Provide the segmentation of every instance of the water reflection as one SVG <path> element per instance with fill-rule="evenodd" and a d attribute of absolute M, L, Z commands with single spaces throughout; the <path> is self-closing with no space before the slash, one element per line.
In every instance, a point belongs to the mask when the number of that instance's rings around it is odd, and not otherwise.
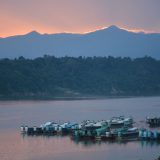
<path fill-rule="evenodd" d="M 139 142 L 142 148 L 145 147 L 155 147 L 160 145 L 160 141 L 141 141 Z"/>
<path fill-rule="evenodd" d="M 119 142 L 111 141 L 103 141 L 83 140 L 73 139 L 69 136 L 25 136 L 20 134 L 18 130 L 16 131 L 10 131 L 0 132 L 0 143 L 1 141 L 0 150 L 0 159 L 3 160 L 45 160 L 68 160 L 73 159 L 80 160 L 84 159 L 91 160 L 98 160 L 99 158 L 102 160 L 113 160 L 118 158 L 120 160 L 128 159 L 131 160 L 139 160 L 137 159 L 146 160 L 152 160 L 158 157 L 159 152 L 160 148 L 160 143 L 155 141 L 149 141 L 151 142 L 143 141 L 117 141 Z"/>
<path fill-rule="evenodd" d="M 160 148 L 160 142 L 156 141 L 107 141 L 85 140 L 73 139 L 72 137 L 68 136 L 22 136 L 23 142 L 23 146 L 29 145 L 27 146 L 33 148 L 35 152 L 41 152 L 40 155 L 48 157 L 47 160 L 56 159 L 61 160 L 65 159 L 66 160 L 75 159 L 79 160 L 84 159 L 91 160 L 95 160 L 99 159 L 98 156 L 102 160 L 106 160 L 107 159 L 112 160 L 117 159 L 122 160 L 126 159 L 133 160 L 137 159 L 146 160 L 150 160 L 155 159 L 156 156 L 158 156 Z M 38 156 L 34 153 L 33 155 L 34 159 Z M 46 147 L 47 151 L 44 151 Z"/>
<path fill-rule="evenodd" d="M 135 141 L 129 140 L 101 140 L 87 139 L 83 139 L 75 138 L 69 135 L 53 135 L 55 136 L 51 135 L 31 135 L 21 134 L 21 136 L 24 140 L 29 138 L 33 138 L 37 139 L 35 138 L 45 139 L 43 140 L 48 139 L 48 140 L 50 139 L 52 140 L 61 139 L 62 141 L 67 139 L 68 140 L 72 143 L 73 141 L 74 143 L 74 144 L 78 145 L 82 145 L 84 147 L 98 146 L 103 145 L 112 145 L 114 144 L 122 146 L 122 145 L 124 146 L 129 144 L 127 143 L 134 143 L 140 145 L 143 149 L 143 147 L 147 147 L 160 146 L 160 141 L 158 140 L 133 140 Z"/>
<path fill-rule="evenodd" d="M 104 141 L 98 140 L 100 141 L 94 140 L 82 140 L 70 138 L 74 141 L 74 143 L 78 145 L 79 144 L 81 144 L 86 147 L 89 147 L 93 145 L 104 145 L 102 144 L 109 145 L 115 144 L 118 145 L 122 145 L 120 146 L 124 145 L 128 145 L 128 143 L 135 143 L 139 144 L 142 148 L 145 147 L 147 147 L 160 146 L 160 141 L 154 140 L 146 141 L 148 140 L 140 140 L 134 141 L 120 140 L 116 141 L 118 140 L 108 140 Z"/>

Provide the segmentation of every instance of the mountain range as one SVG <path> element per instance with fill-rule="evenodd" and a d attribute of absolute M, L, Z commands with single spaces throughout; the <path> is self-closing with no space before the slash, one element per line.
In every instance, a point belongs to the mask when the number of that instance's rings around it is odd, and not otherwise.
<path fill-rule="evenodd" d="M 0 38 L 0 58 L 16 58 L 22 56 L 26 58 L 32 58 L 41 57 L 44 55 L 53 55 L 57 57 L 68 56 L 78 57 L 79 56 L 100 56 L 129 57 L 134 58 L 139 57 L 150 56 L 159 59 L 160 57 L 160 33 L 145 33 L 141 32 L 137 33 L 128 31 L 117 27 L 118 26 L 110 26 L 110 27 L 92 32 L 84 34 L 61 33 L 57 34 L 41 34 L 35 31 L 33 31 L 27 34 L 8 37 L 6 38 Z"/>

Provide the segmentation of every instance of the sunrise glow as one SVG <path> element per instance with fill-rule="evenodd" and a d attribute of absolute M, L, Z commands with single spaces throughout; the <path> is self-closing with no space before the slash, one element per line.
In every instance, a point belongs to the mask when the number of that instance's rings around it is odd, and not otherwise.
<path fill-rule="evenodd" d="M 104 29 L 112 25 L 115 25 L 120 28 L 129 31 L 133 32 L 137 32 L 154 33 L 152 32 L 160 33 L 160 22 L 158 18 L 157 18 L 160 14 L 159 8 L 160 2 L 156 1 L 153 2 L 149 0 L 141 1 L 137 0 L 133 1 L 123 0 L 119 1 L 107 0 L 66 0 L 33 0 L 26 0 L 9 0 L 5 1 L 0 1 L 0 37 L 6 37 L 16 35 L 21 35 L 25 34 L 34 30 L 42 34 L 46 33 L 50 34 L 59 33 L 74 33 L 83 34 L 92 32 L 98 30 Z"/>

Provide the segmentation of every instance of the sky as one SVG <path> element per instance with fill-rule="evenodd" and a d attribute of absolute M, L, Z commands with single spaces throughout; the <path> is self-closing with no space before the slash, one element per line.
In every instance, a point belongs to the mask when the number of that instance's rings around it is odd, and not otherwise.
<path fill-rule="evenodd" d="M 78 33 L 84 33 L 92 31 L 113 25 L 119 26 L 119 27 L 134 31 L 156 32 L 160 33 L 160 0 L 0 0 L 0 37 L 5 37 L 15 35 L 25 34 L 31 31 L 35 30 L 41 33 L 59 33 L 63 32 Z"/>

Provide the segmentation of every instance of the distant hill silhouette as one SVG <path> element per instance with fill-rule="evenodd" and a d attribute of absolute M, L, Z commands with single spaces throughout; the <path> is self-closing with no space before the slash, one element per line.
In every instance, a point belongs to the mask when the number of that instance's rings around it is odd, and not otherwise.
<path fill-rule="evenodd" d="M 109 55 L 117 57 L 117 56 L 128 57 L 128 56 L 133 58 L 138 57 L 142 57 L 146 55 L 156 58 L 160 58 L 160 33 L 146 34 L 141 32 L 139 33 L 130 32 L 119 28 L 115 26 L 111 26 L 108 28 L 85 34 L 72 34 L 68 33 L 52 34 L 41 34 L 35 31 L 29 33 L 25 35 L 21 35 L 4 38 L 0 38 L 0 58 L 13 58 L 23 56 L 26 58 L 34 58 L 39 57 L 45 55 L 52 55 L 60 57 L 63 56 L 75 56 L 73 57 L 82 56 L 109 56 Z"/>

